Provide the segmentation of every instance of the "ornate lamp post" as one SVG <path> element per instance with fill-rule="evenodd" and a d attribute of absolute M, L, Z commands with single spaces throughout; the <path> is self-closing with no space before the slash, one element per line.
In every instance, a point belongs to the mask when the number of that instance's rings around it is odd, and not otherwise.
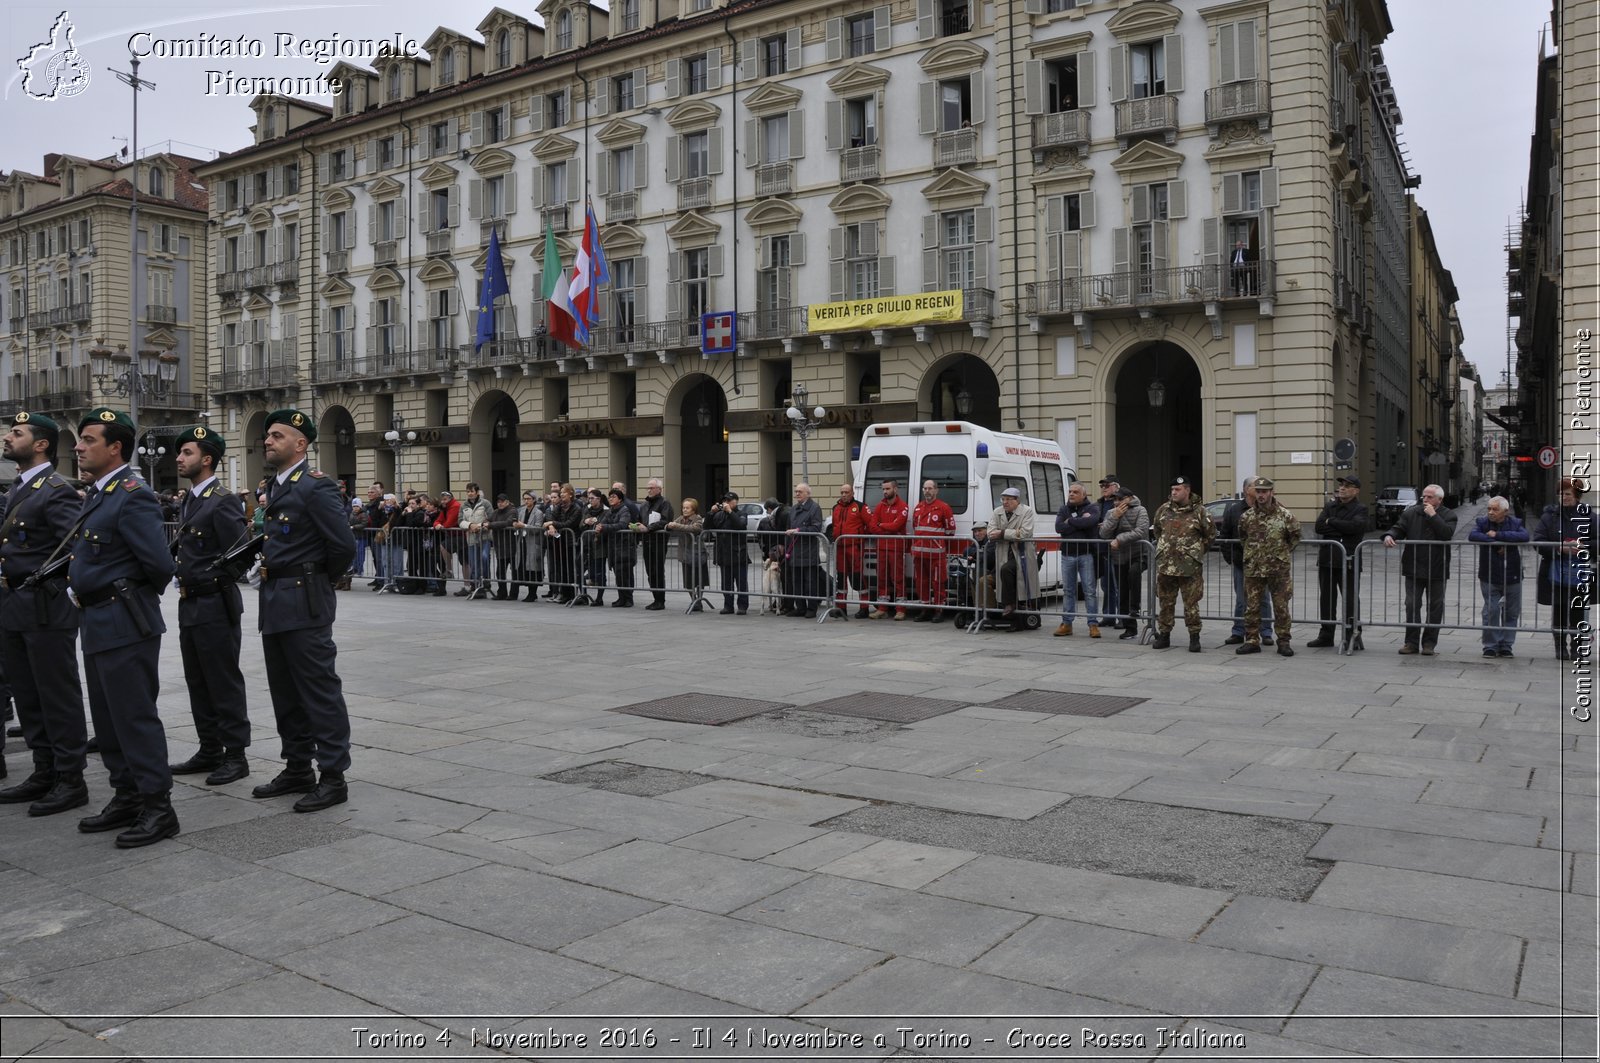
<path fill-rule="evenodd" d="M 407 431 L 404 426 L 404 417 L 395 414 L 390 429 L 384 433 L 384 441 L 393 450 L 395 467 L 395 490 L 397 498 L 401 497 L 403 489 L 401 484 L 402 454 L 403 449 L 415 444 L 418 438 L 415 430 Z"/>
<path fill-rule="evenodd" d="M 797 383 L 794 389 L 791 405 L 785 410 L 792 429 L 799 435 L 802 447 L 802 480 L 809 483 L 808 450 L 808 438 L 821 427 L 827 413 L 826 409 L 820 405 L 813 408 L 808 416 L 804 409 L 808 396 L 808 392 L 803 383 Z"/>

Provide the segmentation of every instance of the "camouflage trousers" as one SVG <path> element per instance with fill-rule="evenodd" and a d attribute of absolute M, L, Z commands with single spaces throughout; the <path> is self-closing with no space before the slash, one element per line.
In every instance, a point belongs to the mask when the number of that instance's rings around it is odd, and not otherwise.
<path fill-rule="evenodd" d="M 1264 594 L 1270 595 L 1276 637 L 1279 642 L 1289 640 L 1291 630 L 1290 601 L 1293 594 L 1293 572 L 1285 572 L 1280 575 L 1268 577 L 1244 576 L 1245 603 L 1244 610 L 1245 639 L 1247 643 L 1259 643 L 1260 637 L 1262 599 Z"/>
<path fill-rule="evenodd" d="M 1201 631 L 1201 612 L 1199 604 L 1204 594 L 1204 577 L 1201 573 L 1191 576 L 1181 576 L 1158 574 L 1156 578 L 1156 594 L 1158 602 L 1157 631 L 1162 634 L 1169 634 L 1174 627 L 1176 598 L 1181 594 L 1184 602 L 1184 619 L 1187 630 L 1193 634 Z"/>

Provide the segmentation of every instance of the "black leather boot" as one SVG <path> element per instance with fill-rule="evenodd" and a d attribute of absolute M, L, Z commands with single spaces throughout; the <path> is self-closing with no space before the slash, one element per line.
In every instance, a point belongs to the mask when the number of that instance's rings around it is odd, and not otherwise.
<path fill-rule="evenodd" d="M 315 789 L 317 781 L 310 764 L 306 762 L 289 762 L 283 770 L 269 782 L 256 787 L 251 791 L 254 798 L 270 798 L 293 793 L 308 793 Z"/>
<path fill-rule="evenodd" d="M 15 786 L 0 790 L 0 803 L 18 803 L 35 801 L 47 794 L 54 783 L 55 773 L 49 765 L 39 763 L 36 759 L 33 771 L 27 778 Z"/>
<path fill-rule="evenodd" d="M 1200 636 L 1198 632 L 1190 632 L 1188 651 L 1192 653 L 1198 653 L 1202 652 L 1200 640 Z"/>
<path fill-rule="evenodd" d="M 293 810 L 299 813 L 313 812 L 346 802 L 348 794 L 343 772 L 323 771 L 315 789 L 295 803 Z"/>
<path fill-rule="evenodd" d="M 248 761 L 242 749 L 226 750 L 217 768 L 205 778 L 205 784 L 215 786 L 231 783 L 250 775 Z"/>
<path fill-rule="evenodd" d="M 1153 649 L 1166 649 L 1170 647 L 1170 633 L 1158 632 L 1152 641 L 1151 645 Z"/>
<path fill-rule="evenodd" d="M 37 801 L 30 805 L 28 811 L 29 816 L 37 817 L 55 814 L 86 805 L 89 800 L 88 791 L 81 772 L 62 772 L 56 774 L 54 782 L 49 791 Z"/>
<path fill-rule="evenodd" d="M 141 794 L 142 808 L 133 826 L 117 836 L 115 843 L 118 848 L 132 848 L 141 847 L 177 835 L 179 831 L 179 822 L 171 803 L 169 791 L 158 794 Z"/>
<path fill-rule="evenodd" d="M 98 814 L 79 820 L 78 831 L 85 833 L 98 833 L 130 825 L 136 822 L 144 807 L 143 801 L 136 790 L 116 790 L 111 800 Z"/>
<path fill-rule="evenodd" d="M 215 747 L 207 748 L 203 744 L 199 751 L 185 761 L 170 765 L 170 772 L 175 775 L 196 774 L 213 771 L 223 762 L 223 749 Z"/>

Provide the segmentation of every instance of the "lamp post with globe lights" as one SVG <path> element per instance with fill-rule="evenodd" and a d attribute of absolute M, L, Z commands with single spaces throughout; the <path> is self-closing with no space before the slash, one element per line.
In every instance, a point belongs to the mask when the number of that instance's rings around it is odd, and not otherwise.
<path fill-rule="evenodd" d="M 820 405 L 813 408 L 808 416 L 804 409 L 808 398 L 808 392 L 803 383 L 797 383 L 794 388 L 791 404 L 787 409 L 785 415 L 789 421 L 791 427 L 800 437 L 802 449 L 802 481 L 810 483 L 808 461 L 808 440 L 823 424 L 827 413 L 826 409 Z"/>
<path fill-rule="evenodd" d="M 391 428 L 384 433 L 384 441 L 392 448 L 394 455 L 394 468 L 395 492 L 397 497 L 403 497 L 403 488 L 401 483 L 402 459 L 402 450 L 416 443 L 418 436 L 414 430 L 406 430 L 403 417 L 397 415 L 393 418 Z"/>

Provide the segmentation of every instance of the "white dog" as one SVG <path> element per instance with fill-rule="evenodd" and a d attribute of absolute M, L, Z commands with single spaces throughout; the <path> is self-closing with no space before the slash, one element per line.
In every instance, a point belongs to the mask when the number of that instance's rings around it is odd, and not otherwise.
<path fill-rule="evenodd" d="M 781 589 L 781 569 L 783 553 L 782 547 L 773 547 L 764 562 L 762 583 L 763 601 L 761 610 L 763 614 L 770 613 L 775 614 L 779 612 Z"/>

